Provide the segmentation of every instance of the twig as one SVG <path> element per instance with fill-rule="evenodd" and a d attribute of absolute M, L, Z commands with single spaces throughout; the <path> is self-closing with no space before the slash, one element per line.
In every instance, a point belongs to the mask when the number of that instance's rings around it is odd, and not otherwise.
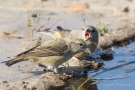
<path fill-rule="evenodd" d="M 58 20 L 54 23 L 53 24 L 50 28 L 51 28 L 59 21 L 61 20 Z"/>
<path fill-rule="evenodd" d="M 48 31 L 59 21 L 61 20 L 57 20 L 53 25 L 48 28 L 46 28 L 46 25 L 47 25 L 50 19 L 50 17 L 45 25 L 43 25 L 39 28 L 41 28 L 45 27 L 45 29 L 43 30 L 38 29 L 37 33 L 38 32 L 41 32 Z"/>
<path fill-rule="evenodd" d="M 50 30 L 50 28 L 46 28 L 46 25 L 49 23 L 50 19 L 50 16 L 45 24 L 40 26 L 37 30 L 37 32 L 41 32 L 41 30 L 40 29 L 45 27 L 45 29 L 42 31 L 46 30 L 46 31 Z"/>
<path fill-rule="evenodd" d="M 111 70 L 121 67 L 127 65 L 134 63 L 135 63 L 135 61 L 130 61 L 132 62 L 127 62 L 113 67 L 106 69 L 93 75 L 90 77 L 93 77 L 101 73 Z"/>

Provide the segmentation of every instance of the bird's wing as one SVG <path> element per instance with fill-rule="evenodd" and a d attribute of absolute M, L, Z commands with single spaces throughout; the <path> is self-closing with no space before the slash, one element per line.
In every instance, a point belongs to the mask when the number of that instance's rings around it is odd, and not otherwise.
<path fill-rule="evenodd" d="M 39 32 L 45 35 L 49 36 L 54 39 L 58 38 L 56 37 L 55 36 L 55 32 L 51 31 L 46 31 L 42 32 Z"/>
<path fill-rule="evenodd" d="M 34 48 L 32 49 L 26 50 L 28 51 L 22 52 L 24 53 L 20 55 L 21 56 L 30 56 L 43 57 L 52 56 L 56 56 L 63 55 L 68 49 L 69 48 L 67 44 L 62 40 L 52 40 L 46 43 L 42 46 L 43 45 Z M 19 57 L 19 53 L 18 55 Z"/>
<path fill-rule="evenodd" d="M 71 31 L 73 30 L 65 29 L 61 28 L 63 27 L 57 26 L 57 30 L 51 31 L 44 31 L 39 33 L 41 33 L 51 37 L 54 39 L 59 38 L 71 38 L 72 36 Z"/>
<path fill-rule="evenodd" d="M 63 29 L 62 27 L 58 26 L 57 25 L 57 30 L 61 36 L 61 38 L 73 38 L 84 39 L 85 41 L 85 35 L 86 31 L 79 29 L 81 30 L 75 30 Z M 56 35 L 55 36 L 57 39 Z"/>
<path fill-rule="evenodd" d="M 71 38 L 72 37 L 71 32 L 71 30 L 67 29 L 63 29 L 62 27 L 58 26 L 57 25 L 57 30 L 61 36 L 61 38 L 66 38 L 70 37 Z M 57 37 L 57 35 L 54 36 Z"/>

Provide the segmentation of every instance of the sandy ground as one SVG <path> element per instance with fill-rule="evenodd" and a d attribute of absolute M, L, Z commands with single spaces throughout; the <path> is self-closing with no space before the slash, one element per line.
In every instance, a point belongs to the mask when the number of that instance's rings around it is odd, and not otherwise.
<path fill-rule="evenodd" d="M 20 1 L 16 0 L 9 1 L 1 0 L 0 3 L 0 12 L 1 10 L 0 18 L 1 16 L 0 23 L 0 42 L 1 40 L 0 47 L 0 62 L 11 59 L 6 57 L 9 57 L 13 58 L 15 55 L 25 50 L 26 50 L 26 48 L 31 46 L 30 44 L 30 40 L 27 33 L 27 29 L 26 22 L 27 18 L 26 11 L 26 6 L 28 6 L 32 9 L 30 9 L 30 13 L 31 13 L 35 10 L 34 14 L 35 13 L 39 13 L 41 16 L 40 24 L 44 24 L 46 23 L 48 18 L 50 17 L 51 19 L 47 25 L 45 26 L 49 27 L 57 21 L 58 21 L 52 28 L 52 29 L 56 27 L 57 25 L 70 29 L 81 29 L 83 25 L 84 27 L 83 19 L 85 19 L 85 24 L 87 25 L 91 25 L 95 26 L 100 22 L 104 23 L 109 29 L 114 30 L 123 27 L 127 25 L 134 25 L 134 20 L 135 16 L 134 12 L 135 10 L 135 6 L 134 4 L 135 0 L 123 0 L 125 1 L 119 0 L 90 0 L 58 0 L 60 1 L 54 0 L 49 0 L 42 2 L 39 0 L 32 1 L 32 0 L 27 1 L 27 0 Z M 0 84 L 1 90 L 3 90 L 3 81 L 13 82 L 14 83 L 23 79 L 31 77 L 35 77 L 43 73 L 41 68 L 30 62 L 24 62 L 20 63 L 10 67 L 10 68 L 5 66 L 4 64 L 0 64 L 0 73 L 1 71 L 0 80 Z M 67 6 L 80 4 L 82 3 L 86 3 L 90 7 L 83 11 L 77 12 L 73 12 L 67 8 Z M 3 32 L 8 32 L 12 34 L 8 36 L 3 35 Z M 123 11 L 126 7 L 129 11 L 127 12 Z M 17 38 L 19 37 L 23 37 L 21 39 Z"/>

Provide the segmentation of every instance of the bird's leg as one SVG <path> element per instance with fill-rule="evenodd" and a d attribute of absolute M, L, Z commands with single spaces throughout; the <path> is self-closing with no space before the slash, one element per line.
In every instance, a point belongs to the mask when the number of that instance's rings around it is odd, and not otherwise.
<path fill-rule="evenodd" d="M 73 60 L 81 61 L 77 58 L 75 57 L 72 57 L 72 61 Z"/>
<path fill-rule="evenodd" d="M 38 66 L 44 68 L 43 71 L 50 71 L 50 69 L 46 68 L 48 67 L 42 64 L 38 64 Z"/>
<path fill-rule="evenodd" d="M 75 57 L 70 58 L 76 62 L 79 62 L 80 64 L 81 60 Z"/>
<path fill-rule="evenodd" d="M 45 72 L 52 71 L 47 68 L 43 68 L 45 69 L 42 71 L 47 71 Z"/>
<path fill-rule="evenodd" d="M 54 67 L 53 71 L 57 74 L 58 72 L 58 67 Z"/>
<path fill-rule="evenodd" d="M 38 66 L 44 68 L 48 68 L 46 66 L 42 64 L 38 64 Z"/>

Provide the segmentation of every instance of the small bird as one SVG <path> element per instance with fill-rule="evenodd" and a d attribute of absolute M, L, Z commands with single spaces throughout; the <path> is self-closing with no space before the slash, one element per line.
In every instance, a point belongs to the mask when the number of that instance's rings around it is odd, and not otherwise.
<path fill-rule="evenodd" d="M 75 30 L 63 29 L 62 27 L 58 26 L 57 25 L 57 30 L 53 31 L 45 32 L 47 31 L 43 32 L 42 33 L 50 36 L 54 38 L 72 38 L 70 37 L 75 38 L 77 38 L 85 40 L 85 41 L 90 48 L 91 54 L 97 47 L 98 43 L 99 39 L 98 41 L 99 36 L 98 38 L 98 32 L 96 28 L 92 26 L 85 26 L 81 29 L 83 30 Z M 78 58 L 79 58 L 83 57 L 87 55 L 85 52 L 80 52 L 73 57 Z"/>
<path fill-rule="evenodd" d="M 10 66 L 20 62 L 32 59 L 35 63 L 43 65 L 49 69 L 56 70 L 53 72 L 57 73 L 58 72 L 57 70 L 58 66 L 62 64 L 74 56 L 76 53 L 81 52 L 90 53 L 89 48 L 84 40 L 80 39 L 70 38 L 59 38 L 61 39 L 49 40 L 44 43 L 40 43 L 42 44 L 40 46 L 36 46 L 32 48 L 17 55 L 14 59 L 2 62 L 2 63 L 6 63 L 4 64 L 9 67 Z"/>
<path fill-rule="evenodd" d="M 85 36 L 84 34 L 85 38 L 86 39 L 84 39 L 87 44 L 90 48 L 91 53 L 96 49 L 98 44 L 99 40 L 98 32 L 96 28 L 92 26 L 85 26 L 81 29 L 85 31 Z M 79 58 L 83 57 L 87 55 L 87 53 L 83 52 L 79 52 L 78 54 L 74 55 L 74 57 Z"/>

